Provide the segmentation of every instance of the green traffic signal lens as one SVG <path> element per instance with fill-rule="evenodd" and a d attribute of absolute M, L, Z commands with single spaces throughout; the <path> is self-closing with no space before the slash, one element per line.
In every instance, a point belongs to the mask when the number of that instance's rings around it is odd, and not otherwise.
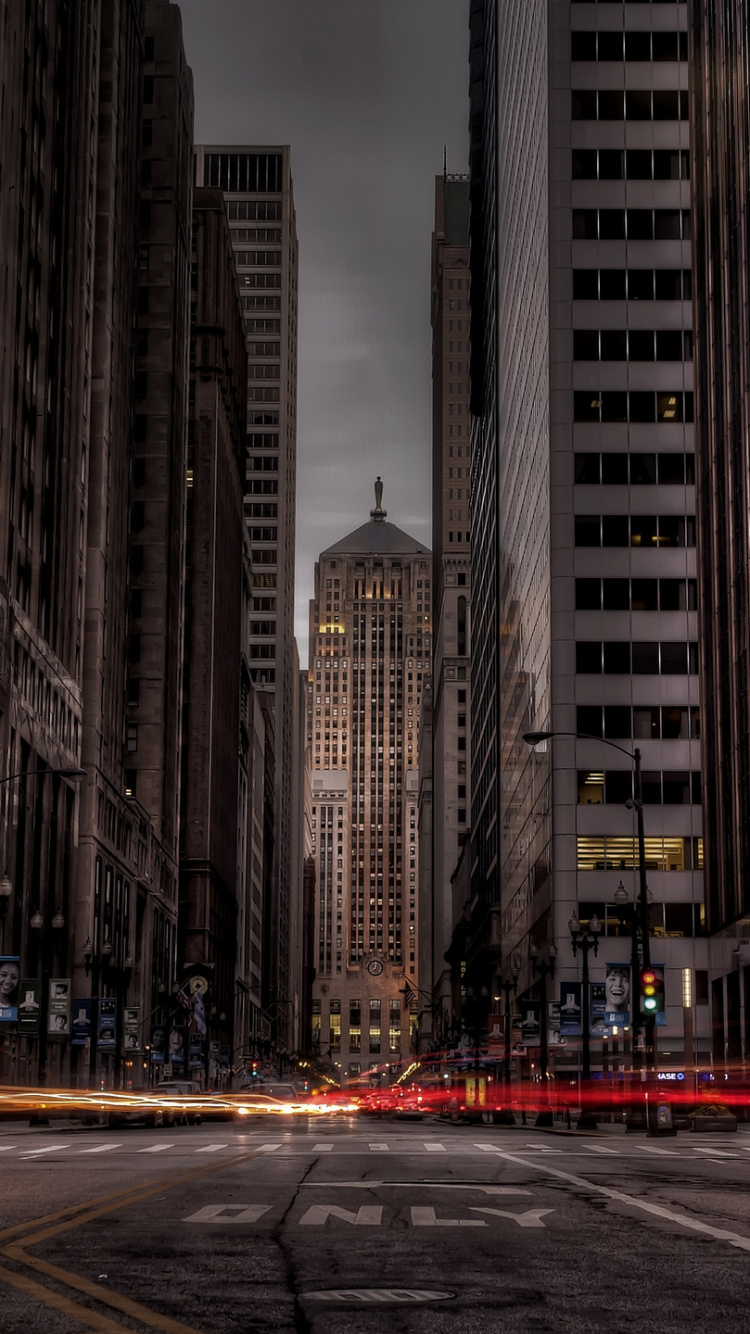
<path fill-rule="evenodd" d="M 644 1008 L 651 1011 L 656 1009 L 657 1003 L 654 997 L 646 997 L 644 1001 Z"/>

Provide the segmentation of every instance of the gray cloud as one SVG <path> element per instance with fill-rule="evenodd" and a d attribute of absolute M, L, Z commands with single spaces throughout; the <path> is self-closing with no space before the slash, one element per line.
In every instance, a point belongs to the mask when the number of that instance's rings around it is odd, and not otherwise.
<path fill-rule="evenodd" d="M 468 0 L 209 0 L 181 0 L 186 51 L 196 80 L 196 142 L 291 144 L 300 249 L 300 310 L 298 438 L 297 630 L 302 665 L 307 661 L 308 608 L 315 559 L 319 551 L 365 521 L 373 502 L 372 484 L 376 473 L 383 475 L 389 520 L 429 542 L 431 477 L 430 248 L 434 203 L 434 177 L 442 170 L 443 146 L 447 146 L 449 171 L 467 170 Z"/>

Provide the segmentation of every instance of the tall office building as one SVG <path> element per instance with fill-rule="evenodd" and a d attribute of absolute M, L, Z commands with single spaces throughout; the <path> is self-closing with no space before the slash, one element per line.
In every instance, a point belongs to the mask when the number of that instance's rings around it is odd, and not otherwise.
<path fill-rule="evenodd" d="M 315 569 L 315 594 L 311 603 L 308 732 L 312 771 L 312 841 L 317 870 L 316 975 L 313 993 L 313 1033 L 344 1076 L 402 1065 L 411 1050 L 411 1005 L 417 996 L 404 985 L 417 982 L 418 925 L 417 884 L 418 729 L 422 690 L 429 677 L 431 657 L 431 555 L 423 545 L 385 520 L 380 479 L 369 521 L 321 553 Z"/>
<path fill-rule="evenodd" d="M 302 900 L 302 861 L 293 832 L 301 794 L 301 755 L 294 632 L 294 581 L 296 481 L 297 287 L 298 248 L 289 147 L 209 146 L 196 148 L 196 183 L 224 191 L 240 286 L 248 351 L 248 398 L 245 515 L 249 531 L 254 614 L 250 622 L 249 660 L 252 685 L 269 691 L 274 697 L 276 754 L 274 889 L 268 925 L 270 955 L 266 963 L 265 1008 L 272 1009 L 278 1041 L 291 1048 L 290 1013 L 297 1002 L 301 976 L 293 955 Z"/>
<path fill-rule="evenodd" d="M 3 6 L 0 75 L 3 101 L 0 128 L 0 497 L 0 749 L 2 776 L 80 766 L 82 735 L 89 417 L 92 409 L 95 219 L 100 5 L 93 0 L 77 5 Z M 69 974 L 78 816 L 74 782 L 40 776 L 4 783 L 0 791 L 0 847 L 3 881 L 2 953 L 19 958 L 21 976 L 40 979 Z M 46 1066 L 51 1083 L 67 1074 L 60 1040 L 45 1043 L 46 1027 L 17 1035 L 15 1021 L 0 1022 L 0 1079 L 33 1082 Z"/>
<path fill-rule="evenodd" d="M 469 318 L 469 177 L 442 175 L 435 180 L 435 228 L 432 241 L 432 305 L 433 455 L 432 472 L 434 620 L 432 687 L 422 715 L 425 743 L 420 745 L 420 770 L 429 762 L 430 773 L 420 787 L 420 975 L 422 990 L 432 993 L 432 1007 L 423 1012 L 420 1030 L 442 1045 L 450 1009 L 450 970 L 445 958 L 453 930 L 453 897 L 451 879 L 467 834 L 470 796 L 468 743 L 470 698 L 469 665 L 470 537 Z"/>
<path fill-rule="evenodd" d="M 236 967 L 252 906 L 245 875 L 247 860 L 241 853 L 249 817 L 237 758 L 240 739 L 240 685 L 244 519 L 243 505 L 246 410 L 246 343 L 231 241 L 222 192 L 196 188 L 193 194 L 192 237 L 192 288 L 189 422 L 188 426 L 184 661 L 182 717 L 180 863 L 180 958 L 188 965 L 207 965 L 211 981 L 207 998 L 216 1016 L 209 1039 L 221 1046 L 247 1047 L 251 1014 L 239 1001 L 247 996 L 248 982 Z M 240 1030 L 234 1031 L 236 989 Z"/>
<path fill-rule="evenodd" d="M 750 606 L 748 489 L 750 485 L 750 458 L 747 435 L 750 339 L 746 315 L 750 280 L 748 257 L 748 177 L 750 163 L 746 130 L 749 97 L 745 55 L 750 38 L 748 5 L 742 0 L 696 0 L 691 9 L 691 119 L 693 190 L 695 303 L 696 482 L 700 561 L 699 576 L 701 695 L 703 726 L 703 798 L 706 827 L 706 900 L 711 946 L 714 1059 L 718 1064 L 750 1057 L 750 728 L 747 629 Z"/>
<path fill-rule="evenodd" d="M 705 1036 L 707 1022 L 700 796 L 692 375 L 690 207 L 685 5 L 501 3 L 495 29 L 494 6 L 475 0 L 472 50 L 482 36 L 484 78 L 472 81 L 472 173 L 479 191 L 496 180 L 497 254 L 492 281 L 487 276 L 488 249 L 480 243 L 471 291 L 497 292 L 496 310 L 478 309 L 476 431 L 472 508 L 474 640 L 473 798 L 475 854 L 476 895 L 491 894 L 501 952 L 494 970 L 517 963 L 522 993 L 544 999 L 543 983 L 533 981 L 531 948 L 558 947 L 556 984 L 580 978 L 580 958 L 572 955 L 569 921 L 599 919 L 604 930 L 590 978 L 601 985 L 608 965 L 630 962 L 629 911 L 637 880 L 632 760 L 615 747 L 642 750 L 652 958 L 666 969 L 666 1027 L 659 1029 L 661 1060 L 692 1064 L 694 1033 Z M 493 626 L 501 670 L 486 677 L 482 609 L 495 594 L 483 566 L 485 540 L 498 521 L 497 616 Z M 483 770 L 492 742 L 484 730 L 495 709 L 500 728 L 502 790 L 494 811 L 482 807 L 492 777 Z M 496 483 L 482 452 L 488 408 L 497 401 Z M 541 728 L 564 734 L 531 752 L 521 737 Z M 625 1059 L 622 1043 L 624 1022 L 610 1033 L 615 1065 Z M 557 1052 L 559 1068 L 578 1064 L 575 1046 Z M 496 328 L 497 363 L 487 354 Z"/>

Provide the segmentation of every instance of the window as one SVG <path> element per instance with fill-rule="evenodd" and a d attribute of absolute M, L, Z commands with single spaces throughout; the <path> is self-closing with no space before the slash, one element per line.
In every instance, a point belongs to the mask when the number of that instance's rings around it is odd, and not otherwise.
<path fill-rule="evenodd" d="M 656 393 L 649 391 L 622 391 L 616 390 L 596 391 L 574 391 L 574 419 L 575 423 L 592 422 L 664 422 L 693 422 L 693 393 L 671 392 Z"/>
<path fill-rule="evenodd" d="M 329 1045 L 332 1051 L 340 1051 L 341 1043 L 341 1003 L 340 999 L 331 999 L 329 1009 Z"/>
<path fill-rule="evenodd" d="M 379 999 L 370 999 L 369 1006 L 369 1049 L 371 1054 L 379 1053 L 381 1045 L 381 1003 Z"/>

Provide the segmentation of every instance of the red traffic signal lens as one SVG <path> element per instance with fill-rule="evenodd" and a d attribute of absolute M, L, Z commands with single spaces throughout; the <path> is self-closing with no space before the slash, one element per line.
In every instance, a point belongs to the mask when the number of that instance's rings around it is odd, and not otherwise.
<path fill-rule="evenodd" d="M 650 985 L 656 982 L 656 974 L 651 970 L 647 970 L 642 973 L 641 978 L 642 985 Z"/>

